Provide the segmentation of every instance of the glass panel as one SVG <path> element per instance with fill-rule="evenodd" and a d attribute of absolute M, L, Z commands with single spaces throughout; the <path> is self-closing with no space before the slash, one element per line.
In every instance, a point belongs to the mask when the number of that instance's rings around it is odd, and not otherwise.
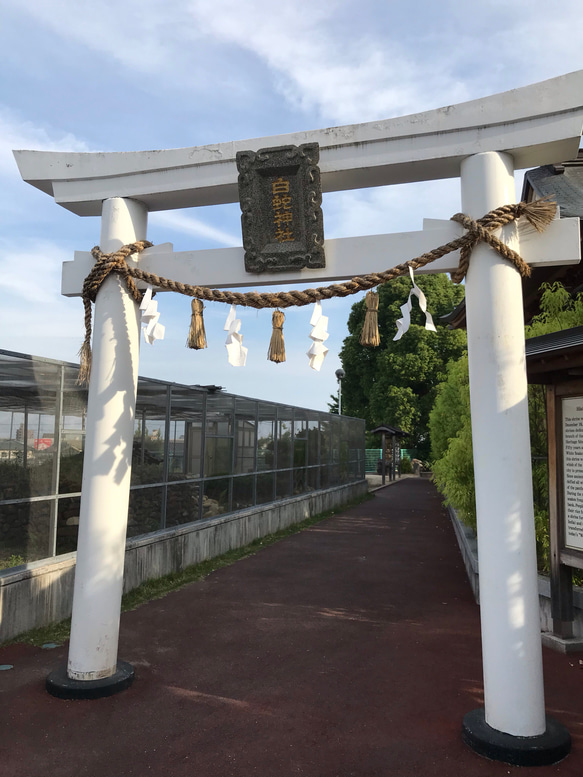
<path fill-rule="evenodd" d="M 185 476 L 185 422 L 182 420 L 178 420 L 171 418 L 168 439 L 168 480 L 180 479 Z"/>
<path fill-rule="evenodd" d="M 231 471 L 232 459 L 232 438 L 221 438 L 207 437 L 205 447 L 205 477 L 221 475 L 229 475 Z"/>
<path fill-rule="evenodd" d="M 319 486 L 318 479 L 319 471 L 319 467 L 310 467 L 306 469 L 306 490 L 309 491 L 317 490 Z"/>
<path fill-rule="evenodd" d="M 310 416 L 308 423 L 308 429 L 307 433 L 308 441 L 308 464 L 312 464 L 314 465 L 319 463 L 320 432 L 319 429 L 319 419 L 314 416 Z"/>
<path fill-rule="evenodd" d="M 248 473 L 254 471 L 255 457 L 255 444 L 256 440 L 255 433 L 255 418 L 244 418 L 236 416 L 236 436 L 235 459 L 235 473 Z"/>
<path fill-rule="evenodd" d="M 320 468 L 320 488 L 325 489 L 330 487 L 330 472 L 329 465 L 322 465 Z"/>
<path fill-rule="evenodd" d="M 293 491 L 294 494 L 303 494 L 306 490 L 306 471 L 303 467 L 301 468 L 295 468 L 293 478 L 294 476 Z"/>
<path fill-rule="evenodd" d="M 48 557 L 51 501 L 26 502 L 0 506 L 0 568 L 11 566 Z"/>
<path fill-rule="evenodd" d="M 31 496 L 30 475 L 28 468 L 24 468 L 18 460 L 14 457 L 7 460 L 0 460 L 0 500 L 8 500 L 24 498 L 28 498 Z M 0 510 L 5 509 L 0 506 Z"/>
<path fill-rule="evenodd" d="M 29 445 L 27 449 L 27 463 L 30 474 L 31 496 L 42 496 L 56 493 L 56 485 L 53 481 L 54 458 L 56 449 L 54 445 L 55 439 L 55 419 L 54 410 L 52 415 L 40 413 L 28 413 L 28 427 Z M 53 393 L 52 400 L 54 408 L 55 397 Z"/>
<path fill-rule="evenodd" d="M 206 391 L 173 386 L 171 397 L 171 427 L 169 437 L 169 480 L 178 480 L 186 478 L 200 477 L 202 473 L 202 438 L 203 408 Z"/>
<path fill-rule="evenodd" d="M 154 483 L 163 481 L 164 475 L 163 459 L 164 455 L 164 443 L 166 432 L 166 414 L 167 392 L 166 385 L 140 378 L 138 385 L 132 464 L 132 484 L 143 484 Z"/>
<path fill-rule="evenodd" d="M 229 498 L 230 478 L 224 478 L 224 479 L 205 481 L 204 486 L 204 496 L 202 506 L 203 518 L 210 517 L 230 511 L 229 504 Z"/>
<path fill-rule="evenodd" d="M 254 476 L 245 476 L 243 477 L 237 477 L 233 478 L 233 502 L 232 509 L 237 511 L 254 505 Z"/>
<path fill-rule="evenodd" d="M 57 536 L 56 551 L 57 555 L 76 551 L 77 547 L 78 532 L 80 508 L 80 497 L 72 497 L 70 498 L 60 499 L 58 504 L 57 525 Z"/>
<path fill-rule="evenodd" d="M 161 525 L 163 486 L 154 488 L 132 489 L 130 493 L 127 536 L 131 537 L 140 535 L 159 530 Z"/>
<path fill-rule="evenodd" d="M 235 406 L 235 411 L 236 415 L 254 419 L 256 414 L 258 402 L 257 401 L 243 397 L 236 397 Z"/>
<path fill-rule="evenodd" d="M 364 431 L 363 422 L 359 419 L 350 419 L 350 440 L 349 463 L 349 476 L 351 480 L 357 480 L 364 477 Z"/>
<path fill-rule="evenodd" d="M 61 365 L 41 361 L 34 358 L 20 358 L 3 356 L 0 410 L 0 461 L 18 463 L 24 470 L 30 470 L 27 480 L 28 496 L 43 496 L 56 492 L 56 484 L 53 480 L 54 472 L 53 460 L 55 453 L 55 416 L 60 385 Z"/>
<path fill-rule="evenodd" d="M 348 482 L 349 460 L 349 439 L 340 439 L 340 483 L 344 484 L 344 483 Z"/>
<path fill-rule="evenodd" d="M 87 402 L 87 389 L 76 385 L 78 370 L 67 366 L 64 371 L 64 387 L 61 432 L 61 455 L 59 477 L 59 494 L 81 492 L 85 434 L 85 425 Z"/>
<path fill-rule="evenodd" d="M 329 463 L 331 453 L 330 452 L 331 437 L 330 432 L 330 416 L 325 416 L 321 418 L 320 431 L 320 463 L 323 465 Z"/>
<path fill-rule="evenodd" d="M 294 412 L 294 466 L 301 467 L 305 465 L 307 460 L 307 416 L 306 411 L 296 409 Z"/>
<path fill-rule="evenodd" d="M 263 504 L 269 502 L 274 501 L 274 473 L 263 473 L 257 475 L 256 486 L 256 504 Z"/>
<path fill-rule="evenodd" d="M 329 463 L 335 464 L 339 464 L 340 456 L 340 452 L 339 448 L 340 444 L 340 428 L 341 422 L 339 418 L 331 417 L 329 422 L 330 428 L 329 447 Z"/>
<path fill-rule="evenodd" d="M 282 472 L 277 472 L 276 493 L 276 498 L 278 499 L 288 497 L 292 495 L 292 485 L 291 480 L 292 470 L 287 470 Z"/>
<path fill-rule="evenodd" d="M 199 519 L 199 499 L 202 486 L 200 482 L 193 482 L 173 485 L 168 487 L 167 492 L 166 525 L 168 527 L 192 522 Z"/>
<path fill-rule="evenodd" d="M 61 457 L 59 475 L 59 493 L 62 494 L 80 492 L 82 480 L 84 449 L 78 450 L 68 443 L 61 446 Z M 82 447 L 84 443 L 84 439 L 78 442 Z"/>
<path fill-rule="evenodd" d="M 206 400 L 206 430 L 207 434 L 221 436 L 232 436 L 234 396 L 228 395 L 218 394 L 208 394 Z"/>
<path fill-rule="evenodd" d="M 292 408 L 279 408 L 278 413 L 277 461 L 277 468 L 280 469 L 291 467 L 292 463 L 291 455 L 292 451 L 292 430 L 293 426 L 292 417 Z"/>
<path fill-rule="evenodd" d="M 275 458 L 274 454 L 276 429 L 276 406 L 260 403 L 258 408 L 257 455 L 257 468 L 259 471 L 273 469 L 275 465 Z"/>
<path fill-rule="evenodd" d="M 186 447 L 185 470 L 186 477 L 198 477 L 202 475 L 202 456 L 203 430 L 202 421 L 198 422 L 193 420 L 186 423 L 185 432 Z"/>

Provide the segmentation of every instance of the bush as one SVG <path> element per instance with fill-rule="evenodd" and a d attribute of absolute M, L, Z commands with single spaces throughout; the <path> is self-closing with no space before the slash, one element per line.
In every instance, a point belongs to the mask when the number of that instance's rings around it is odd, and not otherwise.
<path fill-rule="evenodd" d="M 461 360 L 448 363 L 446 381 L 439 386 L 436 401 L 430 415 L 430 428 L 433 478 L 438 488 L 445 497 L 445 503 L 454 507 L 463 522 L 476 529 L 476 514 L 469 390 L 468 360 L 466 354 Z"/>

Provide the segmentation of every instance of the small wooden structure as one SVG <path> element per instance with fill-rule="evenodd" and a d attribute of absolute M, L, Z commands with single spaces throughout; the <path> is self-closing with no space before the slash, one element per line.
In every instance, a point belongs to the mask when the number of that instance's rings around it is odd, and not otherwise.
<path fill-rule="evenodd" d="M 530 339 L 526 341 L 527 374 L 529 383 L 546 385 L 549 488 L 551 611 L 554 636 L 563 641 L 573 640 L 573 600 L 572 569 L 583 569 L 583 326 Z"/>
<path fill-rule="evenodd" d="M 399 429 L 388 425 L 380 425 L 371 431 L 372 434 L 381 434 L 381 444 L 382 452 L 381 465 L 382 485 L 385 485 L 386 479 L 386 440 L 387 434 L 391 439 L 391 460 L 389 470 L 389 477 L 391 481 L 395 480 L 400 474 L 400 445 L 397 441 L 406 436 L 406 433 Z"/>

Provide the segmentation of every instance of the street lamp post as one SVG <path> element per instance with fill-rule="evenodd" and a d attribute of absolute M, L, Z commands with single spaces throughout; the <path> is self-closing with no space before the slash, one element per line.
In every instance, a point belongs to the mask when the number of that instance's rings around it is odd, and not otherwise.
<path fill-rule="evenodd" d="M 345 372 L 342 368 L 338 368 L 335 373 L 338 383 L 338 414 L 341 415 L 341 382 L 345 376 Z"/>

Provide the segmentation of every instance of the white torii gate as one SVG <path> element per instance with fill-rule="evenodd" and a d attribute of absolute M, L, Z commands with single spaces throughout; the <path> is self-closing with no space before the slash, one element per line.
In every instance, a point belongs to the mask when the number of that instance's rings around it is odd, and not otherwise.
<path fill-rule="evenodd" d="M 583 123 L 583 70 L 558 78 L 491 97 L 396 119 L 238 142 L 163 151 L 119 153 L 75 153 L 14 151 L 23 179 L 54 197 L 57 203 L 79 215 L 101 215 L 100 250 L 109 253 L 130 242 L 146 239 L 147 212 L 238 201 L 236 151 L 318 141 L 323 192 L 460 176 L 463 211 L 474 218 L 515 200 L 514 170 L 556 162 L 576 157 Z M 481 754 L 522 764 L 549 763 L 568 753 L 570 736 L 558 723 L 545 716 L 532 495 L 521 279 L 516 269 L 483 243 L 475 249 L 466 281 L 468 345 L 478 527 L 485 708 L 465 715 L 463 731 L 466 742 Z M 106 696 L 130 684 L 132 668 L 117 659 L 117 654 L 138 363 L 140 330 L 138 310 L 118 277 L 107 278 L 95 303 L 92 374 L 89 389 L 82 495 L 68 670 L 53 673 L 52 692 L 67 698 Z M 173 253 L 170 243 L 145 250 L 138 259 L 141 268 L 182 282 L 222 288 L 336 280 L 382 270 L 415 257 L 458 236 L 462 229 L 452 222 L 426 220 L 423 231 L 326 241 L 326 268 L 259 275 L 245 274 L 242 248 Z M 557 219 L 542 236 L 512 224 L 502 230 L 502 238 L 533 265 L 579 263 L 579 219 Z M 89 252 L 76 252 L 74 261 L 63 264 L 62 294 L 77 296 L 93 261 Z M 456 268 L 458 257 L 452 253 L 419 272 L 446 272 Z"/>

